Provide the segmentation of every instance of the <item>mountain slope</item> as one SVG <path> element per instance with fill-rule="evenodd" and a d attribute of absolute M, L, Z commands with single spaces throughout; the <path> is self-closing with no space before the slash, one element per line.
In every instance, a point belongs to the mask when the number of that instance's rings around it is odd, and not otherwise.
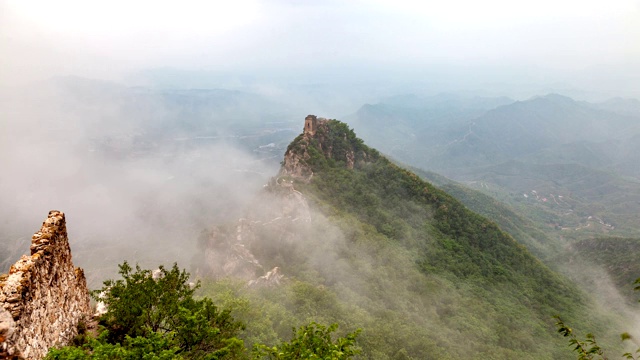
<path fill-rule="evenodd" d="M 551 254 L 557 253 L 561 248 L 560 244 L 554 243 L 547 234 L 540 230 L 534 222 L 524 216 L 514 208 L 487 195 L 482 192 L 463 185 L 433 172 L 429 172 L 414 168 L 410 169 L 427 181 L 431 182 L 438 187 L 458 200 L 471 210 L 493 221 L 499 225 L 501 229 L 509 234 L 519 243 L 524 245 L 537 257 L 544 260 Z"/>
<path fill-rule="evenodd" d="M 374 119 L 383 118 L 388 120 L 385 127 L 362 120 L 357 122 L 359 132 L 372 144 L 400 161 L 419 168 L 437 172 L 507 203 L 532 221 L 551 238 L 578 238 L 607 235 L 627 237 L 637 237 L 638 192 L 640 119 L 635 111 L 638 101 L 617 99 L 601 104 L 582 102 L 555 94 L 551 94 L 486 109 L 480 115 L 462 120 L 441 122 L 434 126 L 430 115 L 434 112 L 460 112 L 464 104 L 455 104 L 459 109 L 442 109 L 442 102 L 437 106 L 424 100 L 419 112 L 415 111 L 416 103 L 395 101 L 393 108 L 385 103 L 363 107 L 360 112 Z M 414 115 L 411 124 L 427 124 L 431 132 L 423 136 L 392 136 L 398 128 L 406 128 L 406 114 L 412 111 Z M 555 239 L 556 246 L 562 243 Z"/>
<path fill-rule="evenodd" d="M 578 261 L 581 256 L 584 259 L 595 266 L 601 266 L 612 279 L 615 285 L 619 288 L 625 290 L 620 292 L 634 304 L 637 302 L 637 294 L 632 291 L 634 287 L 634 282 L 640 273 L 640 239 L 624 238 L 614 238 L 600 237 L 598 238 L 587 239 L 576 242 L 572 245 L 568 254 L 569 261 Z M 591 279 L 593 282 L 597 279 Z"/>
<path fill-rule="evenodd" d="M 499 275 L 512 282 L 522 274 L 553 278 L 554 274 L 545 269 L 540 263 L 493 223 L 470 211 L 448 194 L 423 181 L 413 173 L 398 167 L 366 146 L 344 124 L 330 120 L 326 125 L 327 138 L 321 131 L 314 137 L 299 137 L 290 147 L 285 156 L 285 174 L 295 167 L 308 166 L 314 178 L 302 188 L 309 189 L 319 198 L 340 209 L 356 216 L 362 221 L 374 225 L 377 231 L 394 240 L 424 252 L 424 267 L 444 268 L 462 278 L 475 275 Z M 354 158 L 352 170 L 347 167 L 350 156 Z M 451 262 L 442 260 L 443 254 L 450 258 Z M 451 249 L 459 250 L 450 254 Z M 540 293 L 541 299 L 547 296 Z M 558 281 L 555 286 L 562 287 Z"/>
<path fill-rule="evenodd" d="M 637 238 L 640 207 L 640 145 L 640 103 L 633 99 L 615 99 L 599 104 L 590 104 L 554 94 L 550 94 L 490 109 L 464 123 L 453 122 L 431 127 L 432 133 L 424 138 L 399 137 L 392 142 L 384 137 L 386 133 L 394 134 L 395 121 L 416 107 L 414 103 L 396 103 L 394 108 L 387 106 L 383 115 L 389 120 L 386 128 L 371 126 L 364 120 L 357 124 L 371 141 L 408 164 L 442 173 L 511 207 L 535 226 L 517 226 L 514 215 L 487 206 L 491 200 L 470 192 L 462 187 L 447 185 L 444 189 L 472 208 L 495 220 L 519 241 L 555 268 L 561 268 L 569 264 L 563 259 L 572 259 L 571 268 L 563 270 L 569 274 L 585 272 L 574 269 L 579 262 L 586 270 L 596 261 L 589 256 L 574 256 L 567 254 L 561 259 L 556 258 L 567 246 L 582 249 L 585 244 L 603 237 Z M 608 262 L 603 269 L 623 294 L 633 296 L 629 291 L 631 275 L 620 279 L 620 270 L 615 263 Z M 423 113 L 416 113 L 414 123 L 430 123 L 429 110 L 432 106 L 424 102 Z M 589 280 L 578 280 L 588 292 L 596 292 Z M 375 118 L 375 107 L 362 108 Z M 616 256 L 605 256 L 604 260 L 612 260 Z M 410 149 L 409 153 L 393 150 Z M 611 287 L 603 292 L 616 291 Z M 433 143 L 432 138 L 442 139 Z"/>
<path fill-rule="evenodd" d="M 470 186 L 478 188 L 520 209 L 534 220 L 552 229 L 563 231 L 563 236 L 578 237 L 585 235 L 613 233 L 628 236 L 636 233 L 640 195 L 640 184 L 636 181 L 618 176 L 614 173 L 596 170 L 576 164 L 530 164 L 514 160 L 498 165 L 474 169 L 460 175 L 459 180 L 466 181 Z"/>
<path fill-rule="evenodd" d="M 395 165 L 366 145 L 343 123 L 333 120 L 318 120 L 316 128 L 297 137 L 288 147 L 279 177 L 266 186 L 268 194 L 299 192 L 307 198 L 312 214 L 309 223 L 270 209 L 273 219 L 268 221 L 241 220 L 251 225 L 251 235 L 230 226 L 229 233 L 249 240 L 240 246 L 248 248 L 264 268 L 276 267 L 288 279 L 281 287 L 252 291 L 232 286 L 221 292 L 220 285 L 211 285 L 211 294 L 232 292 L 254 306 L 239 309 L 235 316 L 248 322 L 247 328 L 274 329 L 248 333 L 247 340 L 268 342 L 270 336 L 283 336 L 282 329 L 304 320 L 338 321 L 348 329 L 363 327 L 360 343 L 367 358 L 455 359 L 459 358 L 492 359 L 557 359 L 573 357 L 555 332 L 551 316 L 558 313 L 570 319 L 572 323 L 603 334 L 611 321 L 593 312 L 585 296 L 567 281 L 547 268 L 494 223 L 472 212 L 451 196 L 422 180 L 416 175 Z M 239 301 L 217 296 L 233 304 Z M 272 226 L 276 221 L 282 224 L 279 229 Z"/>

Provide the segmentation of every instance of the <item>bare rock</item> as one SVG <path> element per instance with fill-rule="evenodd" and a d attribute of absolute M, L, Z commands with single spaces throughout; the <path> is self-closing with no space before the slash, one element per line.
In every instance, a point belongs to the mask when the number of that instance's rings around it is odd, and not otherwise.
<path fill-rule="evenodd" d="M 68 344 L 77 333 L 77 324 L 90 312 L 89 295 L 83 270 L 73 266 L 67 233 L 64 213 L 52 209 L 39 231 L 32 236 L 31 256 L 24 256 L 11 267 L 8 274 L 0 276 L 0 342 L 0 358 L 13 358 L 42 359 L 52 346 Z"/>
<path fill-rule="evenodd" d="M 282 280 L 283 280 L 284 276 L 280 271 L 279 267 L 275 267 L 264 275 L 254 280 L 249 281 L 248 285 L 249 287 L 264 286 L 276 286 L 280 285 Z"/>

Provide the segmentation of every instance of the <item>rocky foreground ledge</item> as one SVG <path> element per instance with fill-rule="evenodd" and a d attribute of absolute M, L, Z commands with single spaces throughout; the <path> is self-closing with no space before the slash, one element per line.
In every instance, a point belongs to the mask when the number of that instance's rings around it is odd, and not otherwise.
<path fill-rule="evenodd" d="M 10 269 L 9 273 L 0 275 L 0 359 L 42 359 L 50 347 L 69 343 L 77 333 L 77 324 L 90 314 L 90 299 L 83 270 L 73 266 L 72 259 L 67 233 L 64 213 L 52 209 L 39 231 L 32 236 L 31 256 L 22 256 Z"/>

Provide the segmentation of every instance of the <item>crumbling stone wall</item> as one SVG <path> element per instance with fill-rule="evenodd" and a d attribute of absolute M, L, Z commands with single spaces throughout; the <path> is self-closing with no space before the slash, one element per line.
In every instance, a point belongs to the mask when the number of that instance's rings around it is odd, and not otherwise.
<path fill-rule="evenodd" d="M 45 356 L 49 348 L 56 345 L 66 344 L 76 336 L 78 323 L 90 313 L 89 295 L 83 270 L 73 266 L 67 233 L 64 213 L 52 209 L 39 231 L 32 236 L 31 256 L 24 256 L 10 268 L 9 274 L 0 275 L 0 359 L 40 359 Z"/>

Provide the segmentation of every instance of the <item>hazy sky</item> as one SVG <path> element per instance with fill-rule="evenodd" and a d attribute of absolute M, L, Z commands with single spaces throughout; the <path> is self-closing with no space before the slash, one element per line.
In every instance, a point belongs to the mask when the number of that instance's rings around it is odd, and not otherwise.
<path fill-rule="evenodd" d="M 379 69 L 420 69 L 432 66 L 485 67 L 491 68 L 512 67 L 578 72 L 596 68 L 598 72 L 621 74 L 631 71 L 637 77 L 640 60 L 640 0 L 538 0 L 534 1 L 486 0 L 409 1 L 404 0 L 350 1 L 261 1 L 245 0 L 223 1 L 90 1 L 76 0 L 38 1 L 24 0 L 0 1 L 0 81 L 6 83 L 56 74 L 72 74 L 117 80 L 124 74 L 143 69 L 164 67 L 222 72 L 307 71 L 339 67 L 344 68 L 364 66 Z"/>

